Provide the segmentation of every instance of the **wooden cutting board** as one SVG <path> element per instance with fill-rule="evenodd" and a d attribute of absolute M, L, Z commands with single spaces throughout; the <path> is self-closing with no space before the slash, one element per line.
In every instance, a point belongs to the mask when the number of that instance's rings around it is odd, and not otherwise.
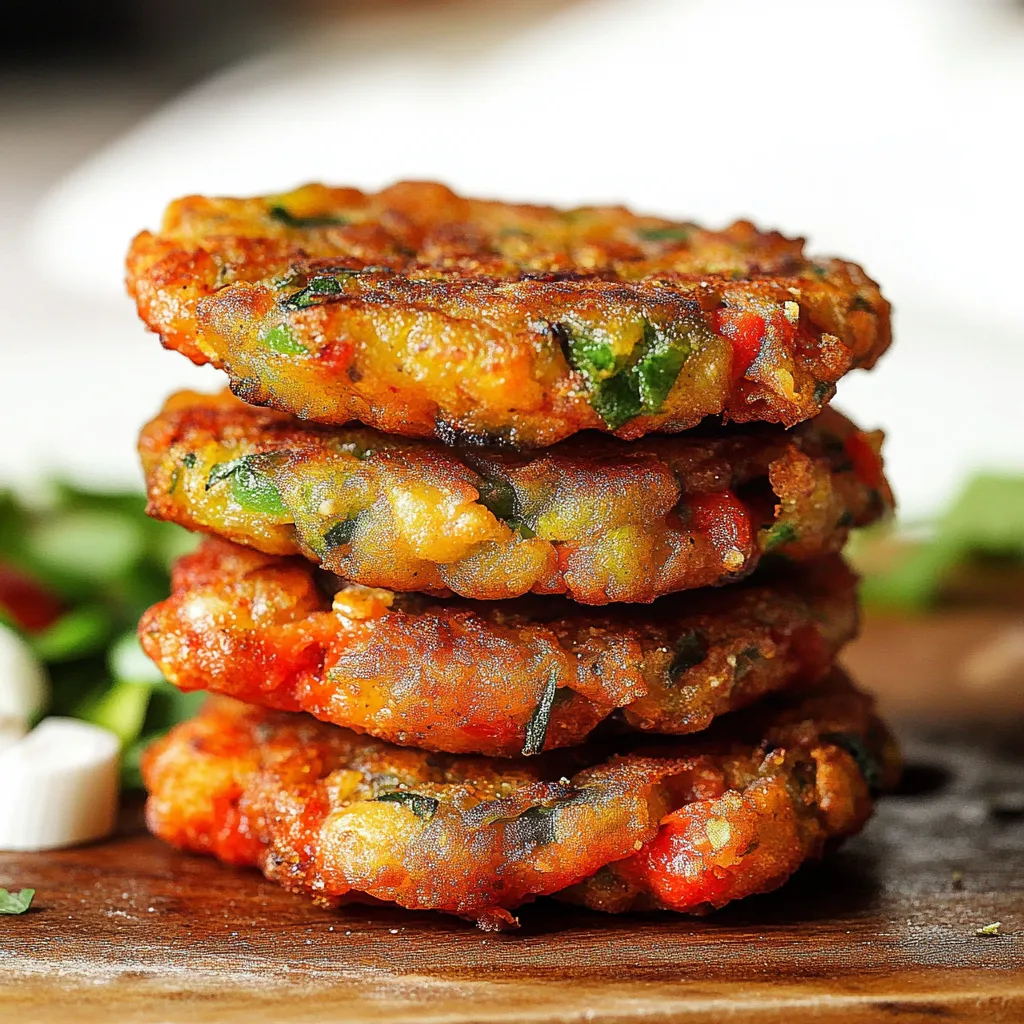
<path fill-rule="evenodd" d="M 886 800 L 866 832 L 821 865 L 808 866 L 784 889 L 700 919 L 654 914 L 613 918 L 542 901 L 522 911 L 523 930 L 494 936 L 440 915 L 367 907 L 326 912 L 245 872 L 172 851 L 144 834 L 137 802 L 127 804 L 119 837 L 94 847 L 41 855 L 0 855 L 0 886 L 37 888 L 36 903 L 26 916 L 0 918 L 0 1021 L 233 1021 L 255 1024 L 271 1021 L 716 1021 L 1024 1021 L 1024 674 L 1015 660 L 1022 624 L 1021 613 L 988 611 L 911 621 L 875 621 L 847 659 L 860 679 L 880 692 L 904 743 L 909 765 L 902 791 Z M 999 921 L 998 934 L 978 934 Z"/>

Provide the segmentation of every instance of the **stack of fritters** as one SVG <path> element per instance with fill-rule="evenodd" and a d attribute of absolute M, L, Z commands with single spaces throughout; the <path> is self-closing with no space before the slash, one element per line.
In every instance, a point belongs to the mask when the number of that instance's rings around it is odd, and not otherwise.
<path fill-rule="evenodd" d="M 858 830 L 899 768 L 894 746 L 870 703 L 833 664 L 857 628 L 856 580 L 838 554 L 849 533 L 892 509 L 875 434 L 865 434 L 826 404 L 849 368 L 870 367 L 889 344 L 889 308 L 875 284 L 851 263 L 805 258 L 802 243 L 739 222 L 721 233 L 616 209 L 555 210 L 462 199 L 438 184 L 399 184 L 376 195 L 318 186 L 253 200 L 187 198 L 171 205 L 160 234 L 141 233 L 128 256 L 129 285 L 143 318 L 170 348 L 227 370 L 234 395 L 176 394 L 143 432 L 140 445 L 152 514 L 213 535 L 175 567 L 171 597 L 148 611 L 139 628 L 144 648 L 174 684 L 220 695 L 146 754 L 149 826 L 170 843 L 248 865 L 323 902 L 373 898 L 460 914 L 492 927 L 511 923 L 513 909 L 544 893 L 612 912 L 653 907 L 699 912 L 778 885 L 828 843 Z"/>

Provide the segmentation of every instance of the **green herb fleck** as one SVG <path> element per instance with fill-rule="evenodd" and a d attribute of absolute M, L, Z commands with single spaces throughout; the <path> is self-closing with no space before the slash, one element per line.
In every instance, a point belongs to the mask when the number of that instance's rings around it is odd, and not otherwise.
<path fill-rule="evenodd" d="M 812 397 L 815 404 L 821 405 L 828 401 L 834 392 L 834 386 L 824 381 L 818 381 L 815 386 Z"/>
<path fill-rule="evenodd" d="M 566 322 L 554 325 L 555 336 L 561 340 L 568 362 L 583 375 L 590 389 L 590 404 L 613 431 L 642 412 L 653 413 L 660 409 L 694 348 L 694 333 L 700 329 L 692 324 L 681 333 L 678 329 L 669 330 L 643 317 L 642 338 L 625 354 L 617 354 L 610 338 L 600 330 Z"/>
<path fill-rule="evenodd" d="M 498 518 L 507 522 L 515 517 L 517 505 L 516 500 L 516 494 L 513 486 L 503 479 L 496 477 L 482 477 L 477 484 L 479 502 L 487 508 Z"/>
<path fill-rule="evenodd" d="M 610 429 L 614 430 L 640 414 L 642 410 L 642 403 L 638 390 L 630 379 L 624 376 L 616 376 L 594 387 L 591 394 L 590 404 Z"/>
<path fill-rule="evenodd" d="M 697 630 L 689 630 L 681 636 L 675 645 L 675 654 L 668 668 L 669 677 L 673 683 L 677 683 L 682 675 L 687 671 L 704 661 L 708 652 L 708 642 L 706 636 Z"/>
<path fill-rule="evenodd" d="M 518 519 L 509 519 L 507 525 L 524 539 L 532 539 L 537 536 L 536 532 L 530 525 L 523 521 Z"/>
<path fill-rule="evenodd" d="M 278 489 L 271 479 L 257 468 L 260 455 L 248 455 L 226 462 L 217 464 L 211 469 L 206 486 L 206 491 L 224 480 L 230 480 L 232 496 L 245 511 L 277 518 L 288 517 L 290 513 Z"/>
<path fill-rule="evenodd" d="M 402 791 L 396 791 L 379 795 L 376 799 L 379 802 L 389 802 L 401 804 L 409 809 L 419 818 L 425 821 L 431 820 L 439 807 L 439 803 L 437 799 L 412 792 Z"/>
<path fill-rule="evenodd" d="M 862 737 L 852 733 L 840 732 L 823 735 L 823 739 L 838 746 L 847 752 L 854 760 L 872 792 L 879 792 L 881 785 L 881 767 L 873 753 L 869 750 Z"/>
<path fill-rule="evenodd" d="M 999 936 L 1002 923 L 997 921 L 986 925 L 975 930 L 975 935 L 980 936 Z"/>
<path fill-rule="evenodd" d="M 289 355 L 309 355 L 308 350 L 302 343 L 297 340 L 287 325 L 280 324 L 272 327 L 261 336 L 261 340 L 266 348 L 277 353 Z"/>
<path fill-rule="evenodd" d="M 850 311 L 855 311 L 874 312 L 874 307 L 863 297 L 857 294 L 853 299 L 849 307 Z"/>
<path fill-rule="evenodd" d="M 677 241 L 684 242 L 688 241 L 692 233 L 692 226 L 684 224 L 669 225 L 656 227 L 637 228 L 636 235 L 644 241 Z"/>
<path fill-rule="evenodd" d="M 304 309 L 321 304 L 326 300 L 343 294 L 345 282 L 357 275 L 358 271 L 341 269 L 327 273 L 319 273 L 313 276 L 306 286 L 283 301 L 284 308 L 293 309 Z"/>
<path fill-rule="evenodd" d="M 762 552 L 766 554 L 794 541 L 798 538 L 798 531 L 792 523 L 783 521 L 772 526 L 763 536 L 761 543 Z"/>
<path fill-rule="evenodd" d="M 183 467 L 191 469 L 196 465 L 197 459 L 196 453 L 192 452 L 187 452 L 182 460 Z"/>
<path fill-rule="evenodd" d="M 179 482 L 181 471 L 181 466 L 175 466 L 171 476 L 170 484 L 167 491 L 168 495 L 172 495 L 175 491 Z"/>
<path fill-rule="evenodd" d="M 323 533 L 323 540 L 329 551 L 350 544 L 357 525 L 358 515 L 339 521 Z"/>
<path fill-rule="evenodd" d="M 19 915 L 25 913 L 29 908 L 36 893 L 35 889 L 25 888 L 17 892 L 12 892 L 0 887 L 0 915 Z"/>
<path fill-rule="evenodd" d="M 549 725 L 552 708 L 554 704 L 557 685 L 558 674 L 556 669 L 552 669 L 549 674 L 548 679 L 539 701 L 526 727 L 524 744 L 522 750 L 523 756 L 530 756 L 540 753 L 543 749 Z"/>
<path fill-rule="evenodd" d="M 556 325 L 566 340 L 568 360 L 589 380 L 601 380 L 619 370 L 615 353 L 609 341 L 580 326 L 563 323 Z"/>
<path fill-rule="evenodd" d="M 272 205 L 269 211 L 270 218 L 288 227 L 297 228 L 312 228 L 344 225 L 350 222 L 347 218 L 335 215 L 296 216 L 283 206 L 279 205 Z"/>
<path fill-rule="evenodd" d="M 662 406 L 691 352 L 691 347 L 688 342 L 681 344 L 646 320 L 644 327 L 644 348 L 633 370 L 636 376 L 642 407 L 649 412 L 657 412 Z"/>

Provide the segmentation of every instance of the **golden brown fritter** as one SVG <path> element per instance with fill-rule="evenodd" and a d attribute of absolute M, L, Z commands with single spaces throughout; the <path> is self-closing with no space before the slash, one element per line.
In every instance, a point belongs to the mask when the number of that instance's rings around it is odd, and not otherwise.
<path fill-rule="evenodd" d="M 514 756 L 576 744 L 613 713 L 632 729 L 685 734 L 706 728 L 715 716 L 748 704 L 767 693 L 812 683 L 825 676 L 840 649 L 857 629 L 856 579 L 837 556 L 774 579 L 665 599 L 650 607 L 616 609 L 614 616 L 588 610 L 556 597 L 492 603 L 447 602 L 348 585 L 303 561 L 266 555 L 213 539 L 174 567 L 172 597 L 148 610 L 139 625 L 141 644 L 171 682 L 186 690 L 204 689 L 281 710 L 310 712 L 317 718 L 401 744 L 451 752 Z"/>
<path fill-rule="evenodd" d="M 170 204 L 160 233 L 143 232 L 133 242 L 127 261 L 128 284 L 143 319 L 168 347 L 227 370 L 233 391 L 245 400 L 334 425 L 356 420 L 390 433 L 533 446 L 550 444 L 586 427 L 613 432 L 623 438 L 688 429 L 707 416 L 791 425 L 816 415 L 834 394 L 836 381 L 853 367 L 871 367 L 890 342 L 890 311 L 876 284 L 855 264 L 804 256 L 803 243 L 740 221 L 720 233 L 612 207 L 565 210 L 466 199 L 435 183 L 399 183 L 377 194 L 313 185 L 283 195 L 246 199 L 188 197 Z"/>
<path fill-rule="evenodd" d="M 874 792 L 895 782 L 899 759 L 891 738 L 871 710 L 871 701 L 837 674 L 813 694 L 767 704 L 721 721 L 708 734 L 624 752 L 594 745 L 513 762 L 401 749 L 301 715 L 273 712 L 214 697 L 195 720 L 179 726 L 148 750 L 143 760 L 149 828 L 177 847 L 213 855 L 230 864 L 259 865 L 269 878 L 328 905 L 356 895 L 463 915 L 490 927 L 516 923 L 510 911 L 541 894 L 558 893 L 597 909 L 618 912 L 641 906 L 698 912 L 781 885 L 805 860 L 821 855 L 826 843 L 858 831 L 870 815 Z"/>
<path fill-rule="evenodd" d="M 437 442 L 397 439 L 368 429 L 306 426 L 283 414 L 251 408 L 228 396 L 174 396 L 140 436 L 140 451 L 147 479 L 150 514 L 279 555 L 301 553 L 348 580 L 370 586 L 489 600 L 534 593 L 566 593 L 580 603 L 645 602 L 664 594 L 742 579 L 771 550 L 798 562 L 840 549 L 851 527 L 870 523 L 893 506 L 879 454 L 881 433 L 865 434 L 832 409 L 790 431 L 758 424 L 628 442 L 592 435 L 529 454 L 470 448 L 452 449 Z"/>

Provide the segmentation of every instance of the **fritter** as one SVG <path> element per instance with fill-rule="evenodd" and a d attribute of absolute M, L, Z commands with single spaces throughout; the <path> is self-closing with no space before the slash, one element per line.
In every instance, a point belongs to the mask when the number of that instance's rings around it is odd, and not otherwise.
<path fill-rule="evenodd" d="M 148 750 L 143 759 L 148 825 L 156 835 L 181 848 L 213 855 L 231 864 L 258 865 L 269 878 L 328 905 L 356 896 L 392 901 L 410 909 L 435 909 L 472 918 L 487 928 L 516 923 L 510 911 L 540 895 L 555 893 L 612 913 L 643 906 L 697 913 L 781 885 L 805 860 L 820 856 L 827 842 L 859 831 L 871 812 L 875 792 L 895 782 L 899 758 L 888 732 L 872 712 L 871 701 L 836 673 L 817 692 L 725 718 L 707 734 L 639 750 L 589 746 L 514 762 L 401 749 L 316 720 L 213 698 L 197 718 L 176 728 Z"/>
<path fill-rule="evenodd" d="M 684 734 L 706 728 L 716 716 L 746 705 L 767 693 L 819 681 L 857 628 L 856 578 L 837 556 L 766 581 L 663 599 L 650 607 L 617 609 L 613 616 L 581 608 L 557 596 L 482 603 L 437 600 L 350 585 L 318 571 L 305 560 L 265 555 L 218 540 L 208 540 L 197 552 L 181 559 L 173 569 L 172 596 L 145 613 L 138 629 L 143 647 L 170 681 L 185 690 L 204 689 L 284 711 L 308 711 L 317 718 L 401 744 L 448 752 L 514 756 L 577 744 L 611 715 L 631 729 Z"/>
<path fill-rule="evenodd" d="M 280 555 L 300 553 L 349 580 L 363 585 L 489 600 L 535 593 L 566 593 L 580 603 L 647 602 L 667 593 L 727 582 L 748 575 L 766 551 L 801 561 L 840 549 L 851 526 L 868 524 L 892 507 L 892 496 L 881 470 L 881 433 L 865 434 L 832 409 L 789 431 L 776 426 L 754 425 L 628 442 L 603 437 L 575 438 L 534 454 L 467 448 L 392 437 L 364 428 L 332 428 L 301 424 L 284 414 L 250 408 L 226 394 L 216 397 L 181 393 L 141 433 L 140 451 L 147 479 L 150 514 Z"/>
<path fill-rule="evenodd" d="M 168 347 L 227 370 L 233 391 L 247 401 L 326 423 L 362 422 L 386 432 L 525 447 L 550 444 L 586 427 L 612 432 L 623 438 L 688 429 L 707 416 L 791 425 L 816 415 L 834 395 L 836 382 L 853 367 L 870 367 L 890 343 L 890 307 L 875 284 L 858 266 L 835 259 L 811 260 L 802 242 L 740 221 L 720 232 L 609 207 L 564 210 L 466 199 L 437 184 L 405 182 L 376 194 L 312 184 L 287 194 L 247 199 L 188 197 L 170 204 L 160 233 L 141 232 L 127 254 L 128 285 L 143 319 Z"/>

